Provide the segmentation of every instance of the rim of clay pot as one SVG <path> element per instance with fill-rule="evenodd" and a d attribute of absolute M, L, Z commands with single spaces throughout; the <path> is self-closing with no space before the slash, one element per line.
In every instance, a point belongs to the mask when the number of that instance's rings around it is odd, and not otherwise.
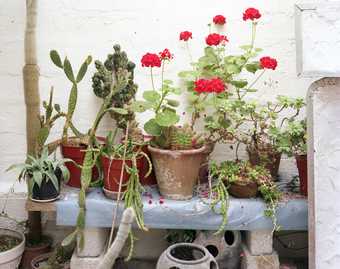
<path fill-rule="evenodd" d="M 63 143 L 62 141 L 61 145 L 62 147 L 73 148 L 86 148 L 86 146 L 84 145 L 75 145 L 71 143 L 70 144 L 66 143 Z M 81 141 L 80 140 L 78 137 L 74 136 L 70 137 L 67 138 L 70 140 L 77 141 Z M 105 137 L 97 136 L 95 137 L 101 142 L 105 142 Z"/>
<path fill-rule="evenodd" d="M 0 235 L 9 235 L 21 239 L 21 242 L 16 246 L 6 251 L 0 252 L 0 265 L 16 259 L 23 254 L 25 247 L 26 238 L 25 238 L 24 234 L 18 231 L 10 229 L 0 228 Z"/>
<path fill-rule="evenodd" d="M 202 153 L 206 150 L 206 145 L 204 145 L 200 148 L 196 149 L 182 150 L 174 150 L 162 149 L 154 147 L 153 148 L 150 144 L 148 147 L 149 152 L 164 154 L 170 154 L 168 155 L 179 153 L 177 154 L 186 155 L 192 155 Z"/>
<path fill-rule="evenodd" d="M 166 254 L 168 257 L 170 259 L 178 263 L 190 265 L 192 265 L 204 262 L 205 261 L 208 259 L 210 254 L 207 249 L 202 246 L 196 244 L 190 243 L 178 243 L 169 247 Z M 204 254 L 205 255 L 201 258 L 196 260 L 189 260 L 191 261 L 179 259 L 173 256 L 171 253 L 172 250 L 179 247 L 188 247 L 195 248 L 203 252 Z"/>

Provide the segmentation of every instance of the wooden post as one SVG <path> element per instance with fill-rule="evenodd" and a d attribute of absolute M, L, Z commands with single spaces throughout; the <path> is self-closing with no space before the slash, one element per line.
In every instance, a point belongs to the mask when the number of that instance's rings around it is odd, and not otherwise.
<path fill-rule="evenodd" d="M 26 0 L 26 18 L 25 41 L 25 65 L 23 69 L 23 74 L 24 92 L 26 108 L 26 130 L 27 154 L 34 155 L 36 146 L 36 140 L 40 127 L 39 117 L 40 113 L 39 79 L 39 68 L 37 64 L 36 47 L 36 33 L 37 11 L 37 0 Z M 32 242 L 39 242 L 41 239 L 41 213 L 33 211 L 28 213 L 28 219 L 29 231 L 28 240 Z"/>

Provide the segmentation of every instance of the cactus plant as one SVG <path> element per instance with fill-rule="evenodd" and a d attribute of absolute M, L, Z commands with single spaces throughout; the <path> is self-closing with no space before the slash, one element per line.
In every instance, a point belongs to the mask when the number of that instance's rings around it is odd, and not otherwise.
<path fill-rule="evenodd" d="M 66 56 L 63 62 L 62 62 L 61 58 L 56 50 L 50 50 L 50 57 L 53 63 L 59 68 L 63 70 L 65 74 L 68 79 L 72 84 L 68 101 L 68 106 L 65 124 L 63 130 L 63 138 L 62 136 L 63 143 L 67 142 L 68 138 L 68 129 L 71 128 L 75 135 L 79 137 L 82 134 L 72 125 L 72 119 L 76 106 L 78 94 L 78 85 L 84 77 L 87 71 L 88 67 L 92 61 L 92 57 L 88 56 L 80 67 L 76 77 L 75 77 L 72 66 L 70 62 Z"/>
<path fill-rule="evenodd" d="M 125 104 L 129 104 L 135 97 L 136 92 L 138 87 L 133 81 L 134 77 L 134 72 L 135 64 L 129 60 L 126 53 L 121 50 L 120 46 L 116 44 L 113 46 L 114 50 L 114 53 L 108 55 L 106 60 L 105 60 L 104 64 L 100 61 L 95 61 L 95 66 L 97 70 L 92 78 L 92 84 L 93 90 L 96 96 L 100 98 L 105 98 L 109 95 L 111 86 L 114 82 L 112 73 L 115 73 L 119 76 L 124 76 L 128 73 L 127 83 L 123 87 L 119 88 L 117 92 L 112 96 L 111 101 L 111 106 L 118 108 L 124 108 Z M 125 115 L 120 114 L 112 111 L 110 113 L 112 117 L 116 122 L 118 127 L 125 129 L 126 127 L 126 121 L 135 119 L 134 113 L 130 111 Z"/>
<path fill-rule="evenodd" d="M 186 124 L 182 127 L 172 126 L 171 129 L 171 135 L 170 133 L 171 140 L 170 149 L 173 150 L 186 150 L 201 147 L 204 142 L 204 141 L 201 135 L 196 134 L 196 132 L 187 124 Z"/>

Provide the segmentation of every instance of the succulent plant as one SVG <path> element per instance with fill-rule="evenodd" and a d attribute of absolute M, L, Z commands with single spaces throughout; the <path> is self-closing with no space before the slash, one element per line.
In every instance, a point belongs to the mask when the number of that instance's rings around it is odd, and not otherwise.
<path fill-rule="evenodd" d="M 138 86 L 134 82 L 134 72 L 135 64 L 129 60 L 126 53 L 122 51 L 119 45 L 113 45 L 114 53 L 108 55 L 104 63 L 100 61 L 95 61 L 95 66 L 97 70 L 92 78 L 92 84 L 93 90 L 96 96 L 103 99 L 108 96 L 113 83 L 114 83 L 112 74 L 115 73 L 115 77 L 126 77 L 127 79 L 117 92 L 113 95 L 112 100 L 112 106 L 118 108 L 124 108 L 124 106 L 130 103 L 130 101 L 134 99 Z M 133 112 L 130 112 L 124 115 L 111 111 L 111 117 L 115 119 L 117 126 L 124 129 L 126 126 L 126 121 L 133 120 L 135 116 Z"/>
<path fill-rule="evenodd" d="M 170 149 L 173 150 L 186 150 L 195 148 L 199 148 L 203 143 L 204 142 L 202 137 L 195 132 L 188 124 L 185 125 L 181 127 L 175 126 L 171 126 L 171 132 L 170 137 L 171 135 Z"/>

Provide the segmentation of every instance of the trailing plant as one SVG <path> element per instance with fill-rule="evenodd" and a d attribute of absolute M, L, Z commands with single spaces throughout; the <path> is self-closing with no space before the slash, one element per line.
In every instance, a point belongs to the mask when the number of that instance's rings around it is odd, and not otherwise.
<path fill-rule="evenodd" d="M 196 238 L 196 230 L 168 230 L 166 237 L 167 242 L 171 244 L 184 243 L 193 243 Z"/>
<path fill-rule="evenodd" d="M 264 215 L 272 219 L 273 225 L 273 231 L 280 229 L 277 222 L 276 213 L 277 207 L 282 195 L 275 184 L 273 183 L 272 178 L 268 170 L 261 166 L 255 166 L 251 165 L 249 161 L 225 161 L 220 164 L 212 163 L 210 170 L 211 176 L 215 178 L 221 182 L 225 185 L 227 190 L 233 184 L 247 185 L 249 182 L 253 182 L 257 184 L 260 194 L 267 206 L 266 210 L 264 211 Z M 220 200 L 217 202 L 225 203 L 225 200 Z"/>
<path fill-rule="evenodd" d="M 118 70 L 122 70 L 130 74 L 127 83 L 116 92 L 112 97 L 112 106 L 118 108 L 123 108 L 127 105 L 131 103 L 135 98 L 138 86 L 134 82 L 134 74 L 135 64 L 128 59 L 126 53 L 121 50 L 120 46 L 117 44 L 113 46 L 114 50 L 114 53 L 108 55 L 106 61 L 105 59 L 104 65 L 100 60 L 95 61 L 95 66 L 97 71 L 94 74 L 92 78 L 92 85 L 94 93 L 97 97 L 105 99 L 109 94 L 112 83 L 114 83 L 112 74 Z M 126 129 L 126 122 L 134 120 L 135 116 L 133 112 L 129 111 L 128 113 L 123 115 L 114 111 L 111 111 L 111 115 L 115 120 L 119 128 Z"/>
<path fill-rule="evenodd" d="M 63 143 L 66 143 L 68 139 L 68 131 L 70 127 L 74 133 L 77 137 L 81 136 L 80 132 L 76 129 L 72 123 L 72 118 L 76 107 L 78 95 L 78 85 L 84 77 L 87 71 L 88 67 L 92 61 L 92 57 L 90 56 L 87 57 L 80 67 L 76 77 L 73 71 L 72 65 L 66 56 L 63 62 L 59 54 L 56 50 L 50 50 L 50 57 L 53 63 L 59 68 L 63 70 L 66 76 L 71 83 L 72 84 L 68 100 L 68 104 L 65 124 L 63 128 L 63 133 L 62 137 Z"/>
<path fill-rule="evenodd" d="M 67 159 L 63 159 L 59 160 L 49 158 L 48 147 L 44 147 L 42 153 L 40 157 L 35 157 L 28 155 L 29 163 L 16 164 L 9 167 L 6 171 L 14 169 L 18 169 L 19 171 L 18 181 L 25 180 L 29 180 L 33 183 L 28 185 L 32 187 L 28 192 L 31 193 L 35 184 L 40 188 L 43 181 L 51 181 L 55 189 L 59 192 L 60 184 L 59 180 L 56 174 L 61 173 L 63 179 L 66 181 L 69 179 L 69 172 L 64 163 L 72 160 Z"/>
<path fill-rule="evenodd" d="M 140 229 L 147 231 L 148 230 L 144 223 L 143 205 L 142 198 L 142 194 L 144 191 L 144 189 L 140 182 L 138 166 L 137 165 L 137 160 L 140 158 L 146 158 L 149 164 L 149 170 L 146 174 L 145 177 L 149 176 L 152 170 L 152 166 L 151 161 L 148 156 L 142 151 L 142 147 L 147 144 L 144 142 L 134 141 L 130 138 L 124 143 L 114 144 L 114 136 L 112 132 L 110 132 L 106 139 L 105 145 L 101 149 L 101 154 L 111 160 L 115 159 L 124 160 L 122 169 L 129 175 L 129 179 L 126 185 L 126 190 L 123 195 L 124 203 L 125 208 L 133 208 L 135 215 L 136 222 Z M 132 256 L 135 238 L 131 230 L 129 233 L 130 247 L 129 256 L 125 259 L 129 260 Z M 125 162 L 130 161 L 130 165 Z"/>

